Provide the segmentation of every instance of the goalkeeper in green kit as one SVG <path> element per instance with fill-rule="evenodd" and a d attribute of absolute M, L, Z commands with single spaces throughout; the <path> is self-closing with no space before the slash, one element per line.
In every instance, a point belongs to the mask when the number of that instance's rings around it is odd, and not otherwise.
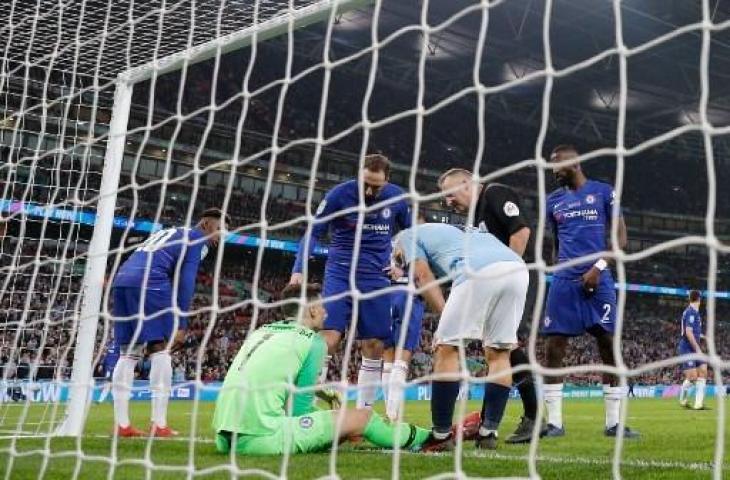
<path fill-rule="evenodd" d="M 417 448 L 429 438 L 430 431 L 407 423 L 390 424 L 369 409 L 319 410 L 314 407 L 315 396 L 325 400 L 333 408 L 339 408 L 339 397 L 314 388 L 327 353 L 326 343 L 318 333 L 323 324 L 326 313 L 321 303 L 320 286 L 315 284 L 305 285 L 288 285 L 281 294 L 284 299 L 299 299 L 304 287 L 308 305 L 302 306 L 297 302 L 287 302 L 282 307 L 286 320 L 262 326 L 252 333 L 242 346 L 230 367 L 216 402 L 213 424 L 216 434 L 216 449 L 223 454 L 233 450 L 237 453 L 254 455 L 316 452 L 328 449 L 336 441 L 359 436 L 382 448 L 392 448 L 397 444 L 402 448 Z M 337 430 L 339 415 L 344 415 Z"/>

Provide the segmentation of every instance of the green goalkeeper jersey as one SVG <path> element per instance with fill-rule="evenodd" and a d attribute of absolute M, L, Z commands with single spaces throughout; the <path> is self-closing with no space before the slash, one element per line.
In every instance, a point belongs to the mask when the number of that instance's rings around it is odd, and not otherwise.
<path fill-rule="evenodd" d="M 244 343 L 236 356 L 227 373 L 216 403 L 213 425 L 216 431 L 226 431 L 249 435 L 268 435 L 280 427 L 281 417 L 290 415 L 297 416 L 314 411 L 314 390 L 294 394 L 289 404 L 289 397 L 292 385 L 300 388 L 313 387 L 316 383 L 327 352 L 325 341 L 318 333 L 291 320 L 266 325 L 254 331 Z"/>

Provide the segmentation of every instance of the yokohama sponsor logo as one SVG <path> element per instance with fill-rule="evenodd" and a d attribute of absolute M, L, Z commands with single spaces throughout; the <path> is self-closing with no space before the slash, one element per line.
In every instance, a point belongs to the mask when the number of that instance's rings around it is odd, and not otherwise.
<path fill-rule="evenodd" d="M 568 219 L 577 217 L 581 217 L 587 220 L 598 220 L 598 213 L 597 209 L 580 209 L 576 210 L 570 211 L 563 213 L 563 218 Z"/>

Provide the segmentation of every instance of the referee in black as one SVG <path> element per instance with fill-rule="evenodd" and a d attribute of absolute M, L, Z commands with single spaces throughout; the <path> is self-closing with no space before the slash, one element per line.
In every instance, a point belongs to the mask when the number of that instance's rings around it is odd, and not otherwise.
<path fill-rule="evenodd" d="M 516 192 L 506 185 L 495 183 L 485 185 L 473 183 L 472 173 L 467 169 L 455 168 L 445 172 L 439 177 L 438 186 L 442 192 L 447 192 L 444 198 L 448 206 L 457 212 L 467 214 L 473 199 L 477 200 L 474 219 L 475 226 L 484 225 L 488 231 L 519 255 L 524 256 L 530 237 L 531 231 L 525 218 Z M 519 392 L 522 400 L 524 412 L 520 423 L 514 433 L 506 439 L 506 443 L 526 443 L 530 441 L 537 416 L 537 397 L 533 376 L 528 370 L 513 374 L 513 381 Z M 510 359 L 512 368 L 529 363 L 529 359 L 522 348 L 516 348 L 511 353 Z M 485 405 L 482 409 L 482 417 L 484 417 Z M 544 428 L 540 430 L 543 435 Z"/>

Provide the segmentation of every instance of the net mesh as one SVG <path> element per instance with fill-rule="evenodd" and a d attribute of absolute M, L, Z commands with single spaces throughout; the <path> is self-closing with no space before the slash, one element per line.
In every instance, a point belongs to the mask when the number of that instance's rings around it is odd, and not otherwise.
<path fill-rule="evenodd" d="M 710 120 L 711 36 L 730 28 L 730 21 L 714 21 L 713 2 L 703 0 L 697 19 L 630 46 L 624 40 L 626 8 L 619 0 L 610 3 L 614 29 L 603 49 L 568 65 L 555 58 L 551 30 L 561 23 L 554 11 L 562 2 L 546 1 L 538 13 L 542 59 L 507 66 L 509 74 L 496 80 L 484 72 L 489 63 L 490 33 L 505 1 L 461 2 L 435 16 L 431 1 L 409 6 L 378 1 L 364 8 L 351 9 L 371 2 L 285 1 L 105 1 L 13 2 L 0 13 L 4 41 L 0 77 L 0 140 L 3 181 L 2 215 L 6 220 L 0 251 L 1 287 L 0 344 L 3 390 L 0 394 L 0 452 L 6 459 L 6 475 L 43 475 L 61 459 L 72 457 L 71 478 L 82 478 L 91 464 L 101 464 L 109 477 L 135 466 L 148 478 L 162 471 L 194 476 L 220 471 L 232 476 L 286 474 L 292 459 L 284 454 L 273 470 L 229 457 L 198 465 L 197 455 L 212 450 L 207 397 L 211 380 L 220 380 L 249 331 L 276 318 L 276 295 L 288 278 L 293 242 L 315 225 L 315 210 L 325 191 L 340 180 L 358 175 L 364 154 L 379 149 L 398 158 L 391 178 L 406 189 L 405 197 L 432 220 L 465 222 L 467 218 L 446 212 L 438 205 L 444 194 L 433 191 L 436 177 L 456 157 L 485 181 L 516 179 L 528 209 L 544 212 L 549 166 L 544 158 L 556 122 L 573 123 L 575 134 L 584 121 L 561 109 L 562 120 L 553 118 L 556 82 L 578 76 L 609 60 L 617 62 L 618 83 L 612 94 L 601 96 L 606 106 L 616 106 L 615 119 L 589 130 L 593 133 L 614 129 L 613 147 L 592 149 L 573 162 L 615 157 L 616 214 L 628 189 L 625 180 L 631 157 L 683 138 L 688 151 L 704 157 L 707 182 L 704 223 L 696 231 L 625 252 L 616 247 L 606 254 L 617 261 L 617 282 L 628 285 L 630 267 L 677 248 L 700 247 L 707 254 L 707 356 L 718 388 L 723 388 L 724 346 L 715 342 L 723 327 L 716 321 L 718 274 L 726 248 L 719 239 L 730 231 L 717 217 L 719 188 L 715 143 L 730 130 Z M 84 418 L 84 437 L 74 444 L 52 445 L 49 435 L 63 419 L 64 402 L 82 316 L 80 295 L 97 214 L 115 217 L 107 270 L 110 276 L 140 241 L 163 226 L 194 225 L 198 214 L 207 207 L 221 207 L 233 215 L 236 231 L 201 270 L 185 349 L 174 357 L 177 398 L 193 397 L 186 409 L 184 447 L 171 454 L 162 443 L 146 440 L 143 455 L 131 456 L 119 439 L 107 440 L 108 424 L 97 424 L 96 413 L 111 423 L 110 410 L 94 404 Z M 627 127 L 628 62 L 689 34 L 700 37 L 698 112 L 687 123 L 649 136 Z M 97 212 L 109 133 L 115 77 L 126 73 L 135 81 L 123 151 L 112 158 L 122 164 L 114 209 Z M 673 367 L 687 358 L 646 359 L 643 364 L 625 356 L 626 331 L 642 334 L 623 322 L 632 299 L 619 288 L 614 369 L 581 362 L 557 373 L 574 374 L 618 373 L 622 386 L 635 377 Z M 524 135 L 535 148 L 528 158 L 508 163 L 486 155 L 493 137 L 487 108 L 506 99 L 511 102 L 504 118 L 531 119 Z M 538 334 L 549 276 L 556 268 L 545 257 L 545 222 L 537 213 L 532 269 L 538 272 L 528 345 L 532 371 L 545 376 Z M 350 393 L 360 354 L 352 328 L 330 366 L 332 385 Z M 714 455 L 701 469 L 723 478 L 726 404 L 717 402 Z M 112 326 L 106 287 L 91 362 L 99 370 Z M 543 464 L 570 462 L 563 458 L 542 457 L 535 439 L 524 456 L 504 456 L 526 465 L 529 477 L 538 478 Z M 449 112 L 464 110 L 475 118 L 476 136 L 468 139 L 449 131 Z M 452 465 L 432 475 L 464 476 L 471 451 L 459 440 Z M 465 51 L 471 63 L 461 74 L 438 69 L 439 57 Z M 518 99 L 500 96 L 520 89 L 541 89 L 539 108 L 531 109 Z M 457 146 L 435 163 L 425 151 L 432 136 Z M 614 479 L 622 476 L 624 440 L 619 434 L 609 463 Z M 364 218 L 373 208 L 360 199 L 353 262 L 358 260 Z M 334 446 L 326 473 L 336 477 L 342 468 L 342 448 Z M 388 452 L 393 477 L 403 475 L 404 451 Z M 323 22 L 301 30 L 297 13 L 312 10 Z M 430 362 L 414 367 L 414 382 L 430 381 Z M 465 381 L 484 383 L 469 373 L 468 349 L 461 358 Z M 316 263 L 303 274 L 310 281 L 321 280 L 322 270 Z M 406 100 L 394 98 L 393 87 L 412 89 Z M 42 458 L 40 470 L 23 462 L 36 454 Z M 610 244 L 618 245 L 618 229 L 614 222 Z M 138 369 L 142 379 L 150 370 L 143 360 Z M 405 59 L 392 52 L 405 48 L 412 54 Z M 147 387 L 140 385 L 134 391 L 141 399 Z M 664 463 L 647 463 L 658 468 L 678 467 Z M 465 395 L 456 412 L 468 409 Z M 353 300 L 370 296 L 352 290 Z M 406 20 L 393 27 L 393 15 Z M 623 403 L 621 426 L 628 414 Z"/>

